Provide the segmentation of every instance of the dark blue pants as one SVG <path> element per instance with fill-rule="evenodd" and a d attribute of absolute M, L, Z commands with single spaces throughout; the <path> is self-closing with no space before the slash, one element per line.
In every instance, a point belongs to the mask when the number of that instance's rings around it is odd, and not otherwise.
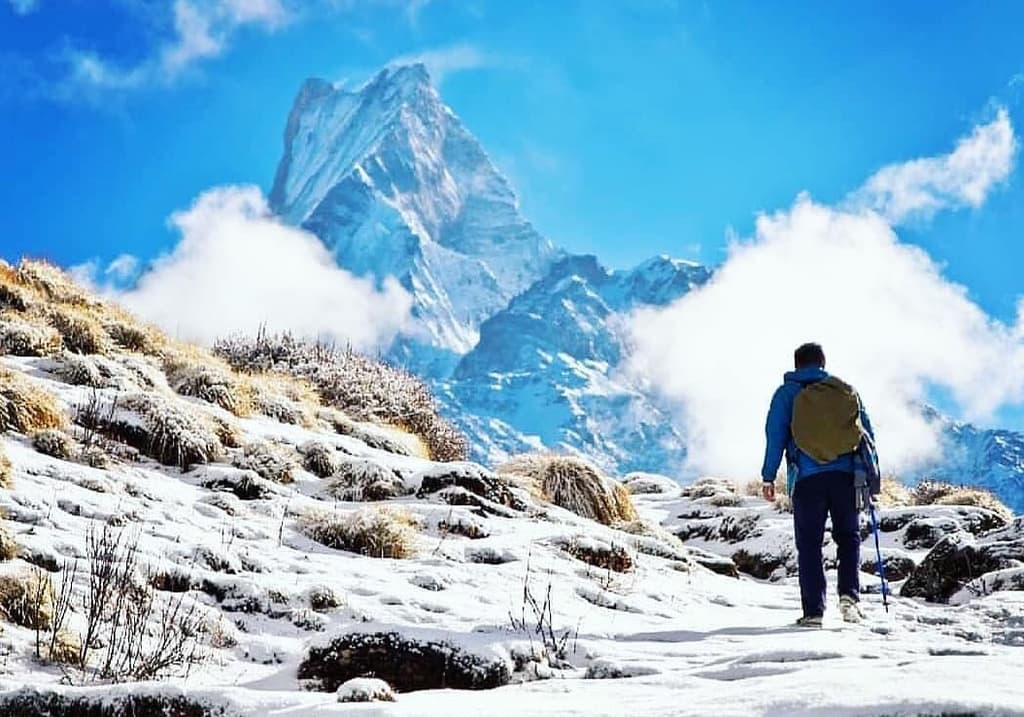
<path fill-rule="evenodd" d="M 859 599 L 860 542 L 859 521 L 852 474 L 840 472 L 827 472 L 806 477 L 797 481 L 792 496 L 795 536 L 798 553 L 799 581 L 804 616 L 820 616 L 824 614 L 826 598 L 826 581 L 822 555 L 822 547 L 827 516 L 831 515 L 832 537 L 837 547 L 838 569 L 838 593 Z"/>

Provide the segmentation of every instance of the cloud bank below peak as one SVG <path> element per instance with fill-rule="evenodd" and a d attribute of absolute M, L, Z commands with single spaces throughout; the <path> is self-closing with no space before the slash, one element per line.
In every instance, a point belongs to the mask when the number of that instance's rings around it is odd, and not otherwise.
<path fill-rule="evenodd" d="M 797 345 L 811 339 L 823 343 L 831 368 L 858 387 L 873 416 L 886 469 L 911 470 L 938 456 L 939 435 L 919 410 L 938 390 L 949 396 L 966 419 L 983 419 L 1002 406 L 1024 401 L 1024 321 L 1008 324 L 993 319 L 971 300 L 965 288 L 947 280 L 931 257 L 918 247 L 901 242 L 893 226 L 910 219 L 927 217 L 941 210 L 980 206 L 993 188 L 1010 176 L 1017 142 L 1008 113 L 1001 109 L 992 122 L 974 127 L 949 154 L 886 166 L 837 207 L 825 206 L 802 194 L 789 209 L 758 217 L 753 238 L 732 243 L 727 259 L 708 284 L 664 308 L 639 311 L 629 321 L 634 348 L 627 370 L 674 402 L 686 427 L 690 468 L 706 473 L 742 477 L 757 475 L 761 461 L 763 425 L 768 403 Z"/>
<path fill-rule="evenodd" d="M 257 187 L 228 186 L 211 189 L 200 195 L 189 209 L 173 214 L 169 222 L 182 236 L 173 250 L 157 259 L 127 290 L 115 287 L 136 271 L 137 263 L 131 256 L 121 256 L 101 272 L 95 264 L 75 268 L 74 275 L 100 285 L 101 292 L 177 337 L 209 344 L 216 339 L 240 331 L 254 332 L 263 325 L 272 331 L 286 330 L 305 336 L 318 337 L 368 351 L 387 345 L 407 323 L 413 300 L 394 278 L 386 278 L 379 287 L 338 267 L 332 255 L 313 234 L 283 224 L 271 215 L 265 198 Z"/>

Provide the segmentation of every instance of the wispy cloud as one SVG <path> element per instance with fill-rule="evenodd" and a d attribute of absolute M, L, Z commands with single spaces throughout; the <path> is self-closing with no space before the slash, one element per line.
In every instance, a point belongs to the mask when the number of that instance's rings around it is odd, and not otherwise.
<path fill-rule="evenodd" d="M 939 210 L 981 206 L 990 191 L 1010 175 L 1017 144 L 1007 109 L 1001 107 L 992 121 L 975 127 L 970 135 L 961 139 L 951 153 L 942 156 L 923 158 L 884 167 L 867 180 L 863 186 L 848 197 L 847 204 L 850 208 L 866 208 L 882 214 L 890 224 L 897 225 L 913 219 L 928 219 Z"/>
<path fill-rule="evenodd" d="M 741 477 L 755 476 L 760 466 L 760 437 L 769 399 L 797 345 L 812 339 L 823 343 L 832 369 L 858 387 L 874 417 L 882 456 L 888 469 L 910 469 L 937 455 L 938 435 L 918 409 L 936 387 L 949 395 L 966 418 L 985 418 L 1003 405 L 1024 402 L 1024 320 L 1008 323 L 995 320 L 970 299 L 965 288 L 944 278 L 941 267 L 920 248 L 901 242 L 892 224 L 943 209 L 981 205 L 993 186 L 1010 173 L 1016 140 L 1008 114 L 1001 110 L 993 122 L 975 127 L 948 155 L 892 165 L 872 176 L 852 201 L 837 207 L 824 206 L 801 194 L 791 208 L 758 218 L 753 238 L 732 241 L 727 259 L 708 285 L 665 308 L 641 311 L 630 319 L 635 349 L 630 365 L 631 373 L 650 384 L 679 406 L 687 431 L 691 467 L 701 472 Z"/>
<path fill-rule="evenodd" d="M 39 9 L 39 0 L 9 0 L 12 11 L 17 15 L 23 16 L 31 14 Z"/>
<path fill-rule="evenodd" d="M 128 90 L 153 84 L 170 84 L 204 61 L 217 57 L 226 51 L 238 30 L 251 25 L 271 32 L 287 23 L 291 15 L 281 0 L 175 0 L 170 7 L 172 32 L 169 37 L 159 43 L 140 61 L 131 65 L 120 65 L 92 51 L 75 47 L 68 48 L 59 55 L 67 71 L 58 82 L 53 94 L 62 99 L 73 99 L 81 95 L 91 96 L 108 91 Z"/>
<path fill-rule="evenodd" d="M 397 57 L 391 60 L 389 64 L 394 65 L 421 63 L 425 65 L 433 80 L 436 84 L 441 85 L 446 78 L 456 73 L 500 64 L 498 58 L 485 52 L 473 44 L 465 43 L 460 43 L 451 46 L 426 50 Z"/>
<path fill-rule="evenodd" d="M 208 343 L 232 332 L 255 330 L 264 324 L 272 330 L 289 330 L 303 335 L 323 337 L 369 351 L 387 344 L 406 323 L 413 300 L 394 278 L 387 278 L 378 289 L 371 280 L 359 278 L 338 267 L 332 255 L 313 234 L 284 225 L 271 215 L 266 200 L 257 187 L 229 186 L 204 191 L 189 209 L 173 214 L 170 224 L 182 235 L 176 247 L 140 274 L 137 259 L 125 254 L 103 269 L 94 263 L 78 267 L 72 272 L 148 320 L 181 337 Z M 139 275 L 130 289 L 119 288 Z"/>

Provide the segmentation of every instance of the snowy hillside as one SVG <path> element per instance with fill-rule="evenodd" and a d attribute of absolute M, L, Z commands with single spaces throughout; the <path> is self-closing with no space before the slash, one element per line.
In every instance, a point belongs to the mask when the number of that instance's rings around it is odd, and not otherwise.
<path fill-rule="evenodd" d="M 272 209 L 287 221 L 310 229 L 336 254 L 339 264 L 360 275 L 397 276 L 413 296 L 416 330 L 403 343 L 398 355 L 419 373 L 441 374 L 476 343 L 478 325 L 545 273 L 558 251 L 521 216 L 513 189 L 451 109 L 443 105 L 422 64 L 385 69 L 364 87 L 352 92 L 315 78 L 307 81 L 297 97 L 287 122 L 284 151 L 270 197 Z"/>
<path fill-rule="evenodd" d="M 395 375 L 391 395 L 372 392 L 381 376 L 370 364 L 330 355 L 307 378 L 259 368 L 260 344 L 230 343 L 232 364 L 249 366 L 243 374 L 203 350 L 178 343 L 88 296 L 44 264 L 0 265 L 0 509 L 0 714 L 7 715 L 482 715 L 806 715 L 852 717 L 1023 714 L 1018 678 L 1024 667 L 1024 525 L 988 496 L 934 485 L 913 494 L 890 485 L 881 517 L 886 564 L 895 581 L 889 614 L 875 592 L 865 595 L 867 622 L 844 626 L 831 614 L 823 631 L 791 628 L 799 606 L 785 497 L 770 506 L 733 483 L 708 478 L 685 488 L 666 477 L 639 473 L 609 479 L 579 460 L 533 454 L 499 466 L 435 461 L 434 423 L 412 431 L 357 417 L 381 415 L 417 385 Z M 865 526 L 864 585 L 875 585 L 870 533 Z"/>

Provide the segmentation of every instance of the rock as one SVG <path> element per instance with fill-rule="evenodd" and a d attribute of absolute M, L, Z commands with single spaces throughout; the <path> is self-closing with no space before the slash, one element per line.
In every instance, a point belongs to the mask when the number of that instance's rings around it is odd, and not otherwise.
<path fill-rule="evenodd" d="M 886 579 L 891 582 L 902 580 L 909 576 L 917 565 L 908 555 L 887 550 L 883 550 L 883 556 Z M 873 552 L 872 555 L 862 560 L 861 569 L 873 575 L 878 575 L 878 561 Z"/>
<path fill-rule="evenodd" d="M 984 576 L 988 573 L 1009 568 L 1021 567 L 1024 562 L 1024 516 L 1009 527 L 988 535 L 981 539 L 976 539 L 961 531 L 943 538 L 928 554 L 922 562 L 912 573 L 901 590 L 901 595 L 907 597 L 920 597 L 932 602 L 947 602 L 964 585 Z"/>
<path fill-rule="evenodd" d="M 705 551 L 696 549 L 691 547 L 689 550 L 691 558 L 698 564 L 710 570 L 715 573 L 735 578 L 739 578 L 739 572 L 736 563 L 730 558 L 718 555 Z"/>
<path fill-rule="evenodd" d="M 911 550 L 922 549 L 931 549 L 944 538 L 949 535 L 962 531 L 959 523 L 951 518 L 916 518 L 906 525 L 903 537 L 903 543 L 906 548 Z"/>
<path fill-rule="evenodd" d="M 676 494 L 680 493 L 680 485 L 672 479 L 662 475 L 639 472 L 634 472 L 626 475 L 623 479 L 624 487 L 633 495 Z"/>
<path fill-rule="evenodd" d="M 335 692 L 343 684 L 351 679 L 371 676 L 385 681 L 399 692 L 435 689 L 461 689 L 472 690 L 491 689 L 508 684 L 511 678 L 510 666 L 503 660 L 470 653 L 448 642 L 418 640 L 393 632 L 353 633 L 338 637 L 325 646 L 312 647 L 299 667 L 298 677 L 317 691 Z"/>
<path fill-rule="evenodd" d="M 527 509 L 521 500 L 514 494 L 508 481 L 474 464 L 465 463 L 461 464 L 444 464 L 423 472 L 418 477 L 420 486 L 416 496 L 422 498 L 432 495 L 451 487 L 460 488 L 488 501 L 506 507 L 521 511 Z"/>
<path fill-rule="evenodd" d="M 772 577 L 776 570 L 787 565 L 790 556 L 787 554 L 781 555 L 764 552 L 748 552 L 744 548 L 732 554 L 732 560 L 739 571 L 760 579 L 768 579 Z"/>
<path fill-rule="evenodd" d="M 0 695 L 0 713 L 5 717 L 38 717 L 42 715 L 49 717 L 121 717 L 128 714 L 134 717 L 226 717 L 233 714 L 222 706 L 175 694 L 108 694 L 104 692 L 91 692 L 89 696 L 42 691 L 31 688 L 24 688 Z"/>

